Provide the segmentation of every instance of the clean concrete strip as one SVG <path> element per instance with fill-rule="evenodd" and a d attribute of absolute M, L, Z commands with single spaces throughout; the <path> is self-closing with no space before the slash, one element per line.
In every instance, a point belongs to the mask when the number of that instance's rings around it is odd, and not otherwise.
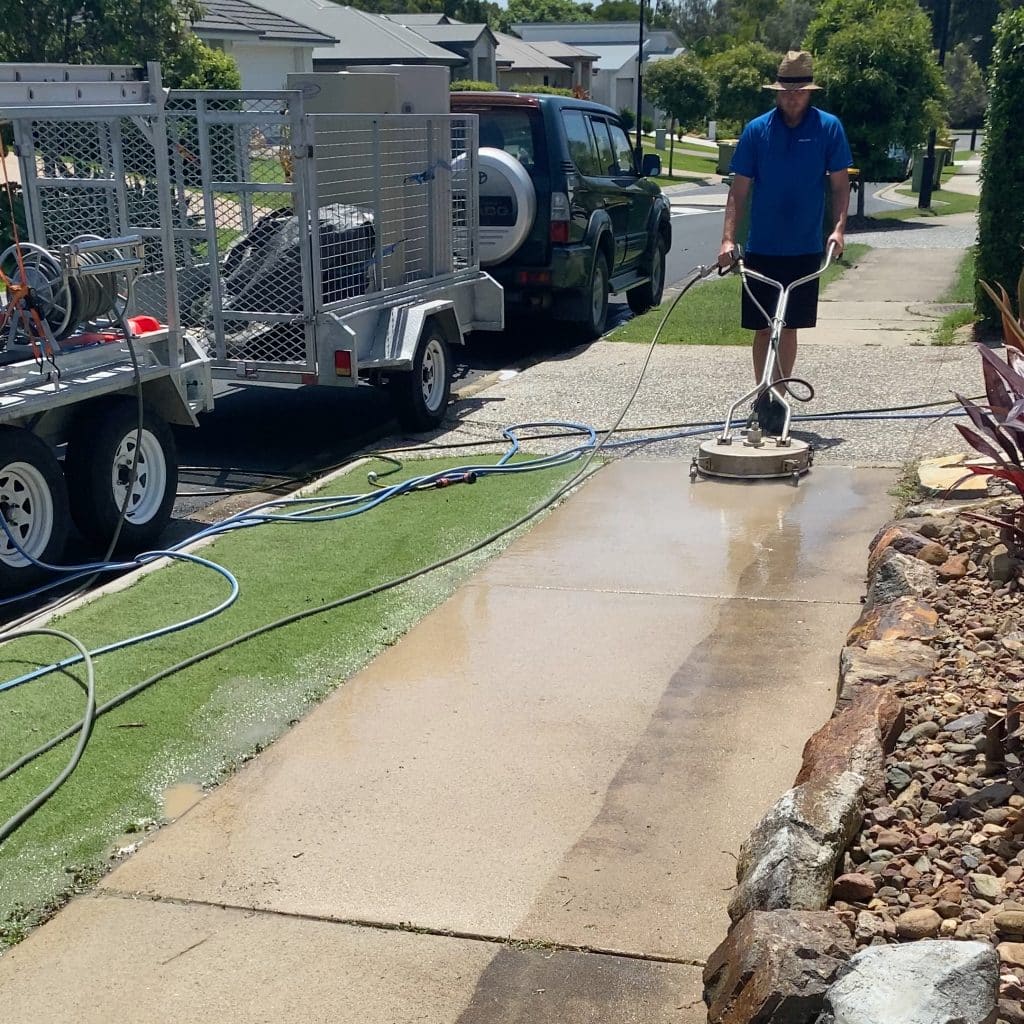
<path fill-rule="evenodd" d="M 79 899 L 28 943 L 0 959 L 0 998 L 5 1020 L 50 1024 L 73 1020 L 82 1024 L 105 1024 L 122 1019 L 133 1024 L 295 1022 L 306 1024 L 412 1024 L 416 1022 L 468 1024 L 533 1024 L 540 1021 L 562 1024 L 679 1024 L 681 1008 L 700 1005 L 700 971 L 692 967 L 578 953 L 513 947 L 402 932 L 384 932 L 319 921 L 211 907 L 186 906 L 101 896 Z"/>
<path fill-rule="evenodd" d="M 862 591 L 863 551 L 885 509 L 891 473 L 817 469 L 802 487 L 688 483 L 683 462 L 630 460 L 611 465 L 250 765 L 149 841 L 103 883 L 103 895 L 78 904 L 0 961 L 0 991 L 9 1004 L 24 1005 L 58 957 L 62 986 L 109 1019 L 128 1002 L 123 987 L 147 1007 L 190 986 L 189 1020 L 225 1021 L 223 988 L 284 990 L 299 1008 L 318 998 L 342 1021 L 413 1020 L 393 1002 L 421 995 L 424 1019 L 439 1022 L 558 1020 L 700 1022 L 695 968 L 722 939 L 737 844 L 794 777 L 804 739 L 830 714 L 835 692 L 836 654 Z M 189 968 L 187 948 L 210 934 L 211 903 L 250 910 Z M 625 954 L 536 953 L 495 945 L 505 939 Z M 462 1003 L 421 975 L 421 949 L 429 977 L 457 972 Z M 182 903 L 171 912 L 164 904 L 108 898 L 137 894 Z M 288 968 L 294 946 L 302 946 L 302 970 Z M 319 962 L 325 975 L 313 981 L 306 965 Z M 491 941 L 442 937 L 446 930 Z M 349 944 L 376 952 L 348 957 Z M 597 993 L 588 1003 L 576 979 Z M 410 937 L 399 926 L 435 933 Z"/>

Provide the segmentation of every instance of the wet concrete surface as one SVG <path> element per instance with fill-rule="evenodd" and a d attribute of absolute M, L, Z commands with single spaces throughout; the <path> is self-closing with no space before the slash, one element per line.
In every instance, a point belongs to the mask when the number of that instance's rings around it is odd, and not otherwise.
<path fill-rule="evenodd" d="M 700 1022 L 699 966 L 724 935 L 737 847 L 753 823 L 793 781 L 803 741 L 831 712 L 841 638 L 858 613 L 864 549 L 879 520 L 892 474 L 870 470 L 816 469 L 804 487 L 689 484 L 684 462 L 634 459 L 610 465 L 244 770 L 149 840 L 106 879 L 99 891 L 0 960 L 0 993 L 17 1002 L 62 944 L 89 960 L 73 973 L 81 1006 L 121 1006 L 125 920 L 164 943 L 150 919 L 171 913 L 164 905 L 120 899 L 140 895 L 173 902 L 178 941 L 133 959 L 130 982 L 149 1010 L 152 992 L 178 994 L 179 968 L 162 969 L 169 957 L 203 938 L 211 904 L 253 912 L 200 955 L 204 975 L 219 961 L 223 980 L 208 988 L 195 979 L 189 1020 L 223 1020 L 223 985 L 251 986 L 252 950 L 294 942 L 317 922 L 316 943 L 378 943 L 382 960 L 355 960 L 330 991 L 347 1006 L 342 1020 L 409 1020 L 380 979 L 390 971 L 412 980 L 439 956 L 457 975 L 461 1002 L 422 984 L 422 1018 L 435 1022 L 548 1019 Z M 305 967 L 275 967 L 273 999 L 290 989 L 300 1006 L 313 983 Z"/>

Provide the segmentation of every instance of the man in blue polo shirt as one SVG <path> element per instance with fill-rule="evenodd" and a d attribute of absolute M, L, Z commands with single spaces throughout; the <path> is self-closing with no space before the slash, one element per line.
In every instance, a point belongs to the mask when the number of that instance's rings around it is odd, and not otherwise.
<path fill-rule="evenodd" d="M 837 258 L 842 252 L 849 199 L 849 167 L 853 160 L 840 119 L 810 105 L 812 92 L 821 88 L 813 83 L 811 54 L 791 50 L 780 64 L 776 82 L 765 87 L 776 92 L 776 108 L 746 124 L 729 167 L 734 176 L 726 208 L 719 264 L 724 270 L 734 263 L 738 211 L 744 209 L 753 186 L 749 231 L 744 258 L 746 265 L 785 285 L 819 269 L 822 260 L 825 174 L 829 175 L 835 225 L 825 244 L 834 244 Z M 775 379 L 792 376 L 797 350 L 797 329 L 816 326 L 818 279 L 798 287 L 791 295 L 780 340 L 779 363 Z M 744 289 L 742 301 L 742 327 L 754 331 L 753 357 L 756 380 L 764 371 L 771 325 Z M 757 410 L 761 425 L 769 434 L 781 431 L 782 407 L 764 395 Z M 778 291 L 751 279 L 750 288 L 768 315 L 774 314 Z"/>

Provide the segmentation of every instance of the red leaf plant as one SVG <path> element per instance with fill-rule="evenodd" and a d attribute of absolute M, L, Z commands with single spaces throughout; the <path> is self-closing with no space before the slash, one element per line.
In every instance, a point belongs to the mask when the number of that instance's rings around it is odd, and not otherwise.
<path fill-rule="evenodd" d="M 1017 286 L 1017 304 L 1020 316 L 1014 314 L 1010 298 L 1002 285 L 997 285 L 998 293 L 984 281 L 980 283 L 1001 313 L 1006 359 L 1002 359 L 983 345 L 977 345 L 981 357 L 987 400 L 987 408 L 960 395 L 956 395 L 971 421 L 971 426 L 957 424 L 957 428 L 971 447 L 992 461 L 991 465 L 971 465 L 967 467 L 974 474 L 994 477 L 1010 483 L 1023 502 L 1015 508 L 1008 508 L 1000 518 L 969 512 L 968 517 L 1000 527 L 1004 542 L 1015 552 L 1024 551 L 1024 271 Z"/>

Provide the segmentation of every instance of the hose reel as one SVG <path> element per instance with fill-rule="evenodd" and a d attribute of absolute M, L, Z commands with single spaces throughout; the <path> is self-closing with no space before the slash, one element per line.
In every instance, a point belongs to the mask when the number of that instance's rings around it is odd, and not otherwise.
<path fill-rule="evenodd" d="M 108 240 L 95 235 L 80 235 L 54 252 L 33 243 L 23 242 L 12 244 L 0 256 L 0 271 L 5 293 L 0 297 L 0 326 L 7 327 L 7 343 L 24 344 L 35 334 L 33 311 L 50 336 L 49 340 L 36 336 L 35 341 L 53 340 L 59 343 L 86 325 L 99 321 L 120 322 L 127 312 L 132 282 L 142 266 L 142 239 L 136 236 Z"/>

